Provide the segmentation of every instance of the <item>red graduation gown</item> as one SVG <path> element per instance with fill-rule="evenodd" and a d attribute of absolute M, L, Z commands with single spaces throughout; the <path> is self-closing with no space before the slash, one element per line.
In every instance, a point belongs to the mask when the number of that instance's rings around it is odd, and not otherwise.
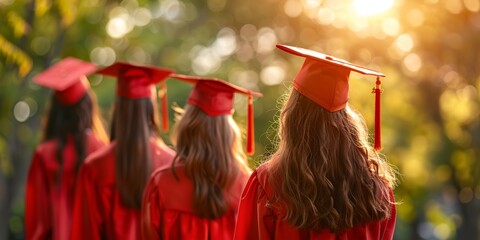
<path fill-rule="evenodd" d="M 176 166 L 175 170 L 179 180 L 174 177 L 170 168 L 160 169 L 151 175 L 144 197 L 142 208 L 142 230 L 144 239 L 191 239 L 200 240 L 205 239 L 216 240 L 232 239 L 240 197 L 243 189 L 248 179 L 249 173 L 239 173 L 231 188 L 224 192 L 224 195 L 232 205 L 226 214 L 219 218 L 214 220 L 210 220 L 196 216 L 192 207 L 193 196 L 193 182 L 185 174 L 184 166 Z"/>
<path fill-rule="evenodd" d="M 234 239 L 244 240 L 267 239 L 286 239 L 290 240 L 301 239 L 317 239 L 348 240 L 385 240 L 393 238 L 396 216 L 396 212 L 395 205 L 392 204 L 392 209 L 390 218 L 382 221 L 378 221 L 365 225 L 355 227 L 344 232 L 337 237 L 327 229 L 317 232 L 305 230 L 300 230 L 293 226 L 277 218 L 277 214 L 270 208 L 266 207 L 272 195 L 272 189 L 268 181 L 268 169 L 265 164 L 253 172 L 242 194 L 242 198 L 240 204 Z"/>
<path fill-rule="evenodd" d="M 69 239 L 73 212 L 74 192 L 77 174 L 76 169 L 76 155 L 73 138 L 68 137 L 63 153 L 63 164 L 58 183 L 56 179 L 59 164 L 56 157 L 57 145 L 57 140 L 51 140 L 41 143 L 36 149 L 30 166 L 26 184 L 25 215 L 25 229 L 26 239 L 47 239 L 60 240 Z M 88 154 L 106 145 L 102 141 L 90 132 L 87 135 L 87 154 Z"/>
<path fill-rule="evenodd" d="M 124 239 L 140 239 L 140 210 L 132 209 L 125 207 L 121 199 L 120 194 L 116 186 L 115 177 L 115 148 L 116 144 L 115 142 L 89 157 L 80 171 L 77 188 L 74 210 L 74 217 L 72 231 L 72 239 L 88 240 L 111 239 L 119 240 Z M 160 140 L 151 140 L 150 144 L 153 169 L 170 165 L 175 154 L 173 150 L 168 147 Z"/>

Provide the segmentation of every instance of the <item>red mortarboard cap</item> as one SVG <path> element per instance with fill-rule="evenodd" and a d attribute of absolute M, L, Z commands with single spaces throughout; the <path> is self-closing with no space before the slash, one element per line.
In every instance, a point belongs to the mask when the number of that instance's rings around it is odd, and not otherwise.
<path fill-rule="evenodd" d="M 97 73 L 118 78 L 117 89 L 117 95 L 131 99 L 144 98 L 151 97 L 153 87 L 158 83 L 166 79 L 171 74 L 175 71 L 172 70 L 150 66 L 139 66 L 124 62 L 118 62 L 111 65 L 98 71 Z"/>
<path fill-rule="evenodd" d="M 146 98 L 150 98 L 155 89 L 155 84 L 162 82 L 161 83 L 161 96 L 162 104 L 163 130 L 168 130 L 168 108 L 166 92 L 166 86 L 164 80 L 166 80 L 168 76 L 174 72 L 174 70 L 150 66 L 141 66 L 123 62 L 118 62 L 111 65 L 98 71 L 97 73 L 108 76 L 117 77 L 117 86 L 116 91 L 117 95 L 123 97 L 131 99 Z"/>
<path fill-rule="evenodd" d="M 187 102 L 198 107 L 208 115 L 211 116 L 215 116 L 232 113 L 234 93 L 239 93 L 247 95 L 248 97 L 247 145 L 247 154 L 253 154 L 254 150 L 254 134 L 253 111 L 253 103 L 252 96 L 261 96 L 263 94 L 242 88 L 220 79 L 212 78 L 200 77 L 177 74 L 172 74 L 171 77 L 194 84 L 196 84 L 190 95 Z"/>
<path fill-rule="evenodd" d="M 84 96 L 89 87 L 89 83 L 85 76 L 95 71 L 96 69 L 96 65 L 71 57 L 67 57 L 34 77 L 34 82 L 43 86 L 53 89 L 55 92 L 55 96 L 59 102 L 65 105 L 70 105 L 75 103 L 80 100 L 80 98 Z"/>
<path fill-rule="evenodd" d="M 379 78 L 386 76 L 379 72 L 355 65 L 347 61 L 320 53 L 315 51 L 298 47 L 283 45 L 277 45 L 277 48 L 294 55 L 305 57 L 305 61 L 293 83 L 293 87 L 302 94 L 327 110 L 333 112 L 343 109 L 346 105 L 349 97 L 349 77 L 351 70 L 363 74 L 377 76 L 376 88 L 373 89 L 376 94 L 375 123 L 375 149 L 380 149 L 380 95 L 381 91 Z"/>

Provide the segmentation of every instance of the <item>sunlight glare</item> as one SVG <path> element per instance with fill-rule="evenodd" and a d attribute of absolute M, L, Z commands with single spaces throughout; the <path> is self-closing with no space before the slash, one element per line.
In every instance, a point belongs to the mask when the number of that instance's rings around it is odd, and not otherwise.
<path fill-rule="evenodd" d="M 107 33 L 110 37 L 115 38 L 122 38 L 132 30 L 133 30 L 133 25 L 129 18 L 128 14 L 121 14 L 123 15 L 119 16 L 113 18 L 109 20 L 106 27 Z"/>
<path fill-rule="evenodd" d="M 355 0 L 354 3 L 355 12 L 359 15 L 362 16 L 369 16 L 377 14 L 384 12 L 388 10 L 393 6 L 394 0 Z"/>
<path fill-rule="evenodd" d="M 322 0 L 306 0 L 305 3 L 306 7 L 311 8 L 317 8 L 322 2 Z"/>

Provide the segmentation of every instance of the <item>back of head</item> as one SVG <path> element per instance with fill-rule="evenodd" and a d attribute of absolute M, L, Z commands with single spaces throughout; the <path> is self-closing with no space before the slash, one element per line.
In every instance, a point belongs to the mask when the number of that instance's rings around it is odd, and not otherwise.
<path fill-rule="evenodd" d="M 125 205 L 130 208 L 140 209 L 141 204 L 142 195 L 147 180 L 152 170 L 151 163 L 150 145 L 149 141 L 151 136 L 155 136 L 158 132 L 156 121 L 157 112 L 150 98 L 129 99 L 122 97 L 117 97 L 115 104 L 112 122 L 112 129 L 111 140 L 116 142 L 116 164 L 115 168 L 116 174 L 116 183 L 122 199 Z"/>
<path fill-rule="evenodd" d="M 227 114 L 215 116 L 209 116 L 199 108 L 193 105 L 187 105 L 184 112 L 174 129 L 172 140 L 176 148 L 177 154 L 174 161 L 173 167 L 177 161 L 184 164 L 187 176 L 193 181 L 194 187 L 194 191 L 193 208 L 198 216 L 213 219 L 220 217 L 228 210 L 230 204 L 223 194 L 224 190 L 231 186 L 239 171 L 248 171 L 245 161 L 246 157 L 242 150 L 240 132 L 238 127 L 232 118 L 231 114 Z"/>
<path fill-rule="evenodd" d="M 58 99 L 54 94 L 52 96 L 44 130 L 44 140 L 56 140 L 58 144 L 57 153 L 57 159 L 61 167 L 63 163 L 62 153 L 69 136 L 73 138 L 75 145 L 75 149 L 77 153 L 76 169 L 78 169 L 86 156 L 87 152 L 86 131 L 91 130 L 102 140 L 106 141 L 106 135 L 102 123 L 100 115 L 97 108 L 95 96 L 92 92 L 87 92 L 79 100 L 72 104 L 67 105 L 58 100 Z"/>
<path fill-rule="evenodd" d="M 69 134 L 77 134 L 91 128 L 93 124 L 92 116 L 93 106 L 91 98 L 87 94 L 74 104 L 68 105 L 63 104 L 57 100 L 57 99 L 53 94 L 50 102 L 44 135 L 44 139 L 47 140 L 53 139 L 61 137 L 65 137 Z"/>
<path fill-rule="evenodd" d="M 393 184 L 393 176 L 389 165 L 377 155 L 369 145 L 366 126 L 361 116 L 354 111 L 347 105 L 344 109 L 334 112 L 328 111 L 304 95 L 293 89 L 289 98 L 282 110 L 280 120 L 280 145 L 278 151 L 272 156 L 271 171 L 271 181 L 278 204 L 287 211 L 284 220 L 299 228 L 318 230 L 326 227 L 331 231 L 337 233 L 356 225 L 370 222 L 388 217 L 390 213 L 389 191 L 389 184 Z"/>
<path fill-rule="evenodd" d="M 157 110 L 154 106 L 156 89 L 155 85 L 160 82 L 164 86 L 164 80 L 174 71 L 152 66 L 137 65 L 125 62 L 117 62 L 96 72 L 109 77 L 117 77 L 116 94 L 117 96 L 114 108 L 114 112 L 112 122 L 110 139 L 116 141 L 116 160 L 115 164 L 116 184 L 122 200 L 126 207 L 136 209 L 141 207 L 142 194 L 147 180 L 152 170 L 150 138 L 154 136 L 158 137 L 157 116 Z"/>

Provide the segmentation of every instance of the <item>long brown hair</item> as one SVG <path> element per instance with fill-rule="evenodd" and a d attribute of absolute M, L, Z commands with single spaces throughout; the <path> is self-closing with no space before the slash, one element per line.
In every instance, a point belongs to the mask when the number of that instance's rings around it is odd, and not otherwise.
<path fill-rule="evenodd" d="M 278 151 L 272 155 L 269 167 L 271 171 L 270 180 L 274 190 L 274 204 L 285 210 L 283 220 L 301 229 L 319 230 L 327 227 L 332 233 L 339 233 L 346 229 L 351 228 L 357 225 L 388 218 L 391 210 L 390 191 L 395 182 L 395 177 L 389 164 L 376 153 L 369 144 L 366 125 L 362 117 L 348 106 L 344 109 L 331 113 L 293 89 L 289 98 L 281 111 L 280 120 L 280 142 Z"/>
<path fill-rule="evenodd" d="M 181 118 L 176 124 L 172 137 L 172 141 L 176 148 L 177 153 L 172 164 L 172 170 L 175 174 L 174 168 L 177 161 L 183 163 L 185 167 L 186 176 L 192 180 L 194 185 L 193 202 L 193 209 L 198 216 L 209 219 L 215 219 L 220 217 L 225 214 L 230 206 L 230 204 L 223 194 L 225 189 L 231 186 L 240 171 L 245 172 L 249 171 L 245 161 L 247 160 L 242 148 L 240 133 L 239 129 L 231 115 L 209 116 L 197 107 L 192 105 L 187 104 Z"/>
<path fill-rule="evenodd" d="M 63 151 L 67 143 L 67 139 L 70 135 L 73 139 L 76 153 L 76 172 L 79 169 L 87 154 L 87 140 L 86 131 L 92 130 L 95 135 L 105 142 L 108 140 L 98 109 L 96 99 L 94 94 L 88 91 L 79 101 L 71 105 L 64 105 L 57 100 L 54 94 L 52 94 L 49 108 L 43 135 L 43 141 L 52 140 L 57 141 L 58 146 L 56 152 L 56 158 L 60 166 L 57 172 L 57 181 L 63 166 Z"/>
<path fill-rule="evenodd" d="M 127 207 L 137 209 L 141 207 L 142 196 L 146 182 L 152 170 L 151 161 L 150 138 L 153 136 L 158 137 L 158 128 L 156 123 L 158 118 L 157 110 L 150 98 L 132 99 L 117 96 L 115 103 L 111 129 L 111 142 L 116 141 L 116 161 L 115 165 L 116 179 L 116 184 L 123 202 Z"/>

